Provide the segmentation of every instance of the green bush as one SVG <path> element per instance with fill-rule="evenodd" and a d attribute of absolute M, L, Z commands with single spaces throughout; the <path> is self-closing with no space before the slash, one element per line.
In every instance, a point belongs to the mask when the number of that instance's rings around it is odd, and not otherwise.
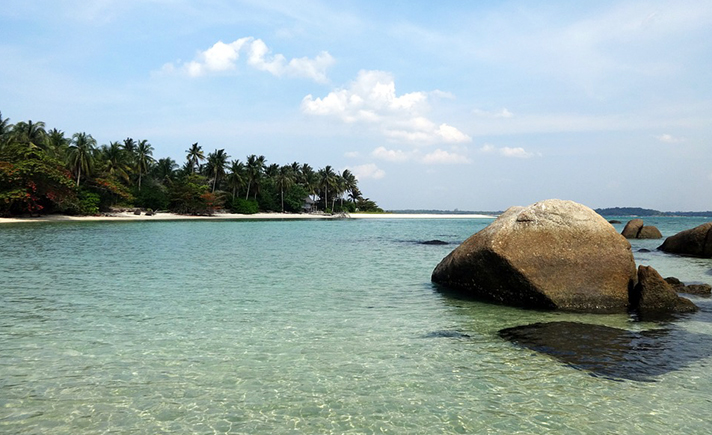
<path fill-rule="evenodd" d="M 79 203 L 79 214 L 84 215 L 95 215 L 99 214 L 99 207 L 101 202 L 101 198 L 99 194 L 92 192 L 81 190 L 78 195 Z"/>
<path fill-rule="evenodd" d="M 258 203 L 253 199 L 248 200 L 241 198 L 237 198 L 232 201 L 230 208 L 233 213 L 242 214 L 255 214 L 259 212 Z"/>
<path fill-rule="evenodd" d="M 170 203 L 170 199 L 168 194 L 162 186 L 154 185 L 148 185 L 139 191 L 137 190 L 133 193 L 135 198 L 134 203 L 137 207 L 144 208 L 150 208 L 154 210 L 164 210 L 168 208 Z"/>

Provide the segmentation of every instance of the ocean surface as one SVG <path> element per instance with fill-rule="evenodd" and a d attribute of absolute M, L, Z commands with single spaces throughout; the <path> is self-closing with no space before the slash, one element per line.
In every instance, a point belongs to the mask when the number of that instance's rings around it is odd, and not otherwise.
<path fill-rule="evenodd" d="M 587 315 L 525 310 L 466 300 L 443 292 L 430 283 L 430 274 L 439 261 L 466 238 L 490 223 L 489 219 L 278 221 L 193 221 L 5 224 L 0 227 L 0 434 L 313 434 L 370 433 L 415 434 L 551 433 L 708 434 L 712 425 L 712 300 L 690 296 L 702 311 L 666 322 L 638 321 L 627 315 Z M 712 282 L 712 260 L 671 256 L 654 250 L 662 241 L 631 241 L 637 262 L 655 267 L 664 276 L 675 276 L 685 282 Z M 704 218 L 646 218 L 667 236 L 706 222 Z M 527 346 L 510 339 L 519 326 L 540 345 Z M 437 238 L 448 245 L 419 244 Z"/>

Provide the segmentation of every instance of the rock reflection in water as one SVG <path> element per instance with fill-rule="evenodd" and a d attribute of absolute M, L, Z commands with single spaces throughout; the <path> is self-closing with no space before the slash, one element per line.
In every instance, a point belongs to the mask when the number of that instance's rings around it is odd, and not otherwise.
<path fill-rule="evenodd" d="M 598 325 L 573 322 L 538 323 L 499 330 L 500 336 L 520 346 L 550 355 L 577 369 L 589 371 L 593 376 L 641 381 L 655 381 L 654 377 L 682 368 L 695 361 L 712 356 L 711 338 L 707 335 L 691 333 L 676 329 L 657 329 L 638 332 Z"/>

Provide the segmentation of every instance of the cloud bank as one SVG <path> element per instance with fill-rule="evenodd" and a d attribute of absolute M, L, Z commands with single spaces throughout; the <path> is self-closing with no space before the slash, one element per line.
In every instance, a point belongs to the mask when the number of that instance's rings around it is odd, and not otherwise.
<path fill-rule="evenodd" d="M 198 53 L 193 61 L 176 65 L 172 63 L 165 64 L 162 69 L 163 72 L 171 72 L 180 71 L 191 77 L 197 77 L 215 73 L 222 73 L 236 70 L 242 53 L 244 55 L 246 64 L 255 69 L 267 72 L 277 77 L 288 76 L 311 79 L 319 83 L 324 83 L 328 82 L 326 70 L 334 64 L 334 59 L 328 52 L 323 51 L 314 58 L 293 58 L 289 60 L 282 54 L 272 54 L 270 49 L 262 40 L 251 37 L 244 37 L 229 43 L 218 41 L 211 47 Z"/>
<path fill-rule="evenodd" d="M 462 143 L 471 141 L 470 137 L 455 127 L 444 123 L 437 124 L 424 116 L 428 109 L 428 92 L 415 92 L 397 95 L 394 80 L 391 74 L 382 71 L 362 70 L 354 81 L 347 87 L 334 90 L 321 99 L 310 94 L 302 100 L 302 110 L 305 114 L 334 117 L 345 123 L 369 125 L 379 130 L 386 137 L 395 142 L 402 142 L 417 145 L 429 145 L 439 143 Z M 437 92 L 438 95 L 447 93 Z"/>

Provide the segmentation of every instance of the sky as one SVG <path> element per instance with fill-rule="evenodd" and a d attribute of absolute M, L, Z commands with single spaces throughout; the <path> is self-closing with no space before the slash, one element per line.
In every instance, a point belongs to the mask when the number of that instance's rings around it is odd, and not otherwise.
<path fill-rule="evenodd" d="M 593 207 L 637 206 L 665 211 L 712 211 L 712 1 L 415 1 L 97 0 L 4 0 L 0 12 L 0 112 L 12 122 L 41 121 L 68 134 L 87 131 L 100 145 L 130 137 L 151 142 L 155 158 L 170 157 L 183 164 L 188 146 L 197 141 L 207 153 L 222 148 L 235 160 L 251 154 L 264 155 L 270 164 L 308 163 L 315 168 L 349 169 L 357 175 L 362 192 L 385 209 L 498 210 L 551 198 L 568 199 Z"/>

